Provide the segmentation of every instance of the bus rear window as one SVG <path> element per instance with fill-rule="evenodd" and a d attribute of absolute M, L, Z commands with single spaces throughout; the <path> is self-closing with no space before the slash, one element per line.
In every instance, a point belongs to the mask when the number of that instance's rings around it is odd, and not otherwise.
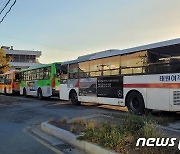
<path fill-rule="evenodd" d="M 61 68 L 61 64 L 55 64 L 56 70 L 56 74 L 59 75 L 60 75 Z"/>
<path fill-rule="evenodd" d="M 20 73 L 16 73 L 15 76 L 15 82 L 19 82 L 21 79 L 21 74 Z"/>

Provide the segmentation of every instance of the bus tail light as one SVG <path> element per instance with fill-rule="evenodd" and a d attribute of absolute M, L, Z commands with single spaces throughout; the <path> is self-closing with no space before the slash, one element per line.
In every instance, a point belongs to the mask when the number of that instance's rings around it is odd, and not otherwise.
<path fill-rule="evenodd" d="M 55 78 L 52 78 L 52 88 L 55 88 Z"/>
<path fill-rule="evenodd" d="M 16 88 L 15 87 L 15 85 L 13 81 L 12 83 L 12 89 Z"/>

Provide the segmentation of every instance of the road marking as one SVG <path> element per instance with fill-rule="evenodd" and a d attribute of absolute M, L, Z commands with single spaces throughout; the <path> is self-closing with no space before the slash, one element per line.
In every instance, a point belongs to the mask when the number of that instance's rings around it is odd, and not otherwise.
<path fill-rule="evenodd" d="M 23 132 L 27 134 L 33 138 L 35 140 L 46 147 L 58 154 L 64 154 L 64 152 L 63 152 L 49 144 L 42 140 L 37 137 L 30 132 L 29 129 L 25 128 L 27 129 L 23 129 Z"/>

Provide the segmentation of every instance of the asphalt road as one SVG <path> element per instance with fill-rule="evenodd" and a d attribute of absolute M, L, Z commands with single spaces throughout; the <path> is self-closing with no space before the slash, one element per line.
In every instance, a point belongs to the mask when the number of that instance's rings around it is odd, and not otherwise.
<path fill-rule="evenodd" d="M 54 153 L 52 150 L 38 142 L 27 133 L 26 129 L 30 128 L 50 119 L 51 117 L 60 118 L 65 116 L 69 118 L 77 117 L 82 116 L 88 116 L 93 114 L 106 113 L 122 113 L 121 109 L 122 108 L 115 108 L 119 110 L 104 109 L 103 106 L 99 106 L 92 104 L 83 104 L 80 106 L 72 106 L 69 102 L 65 101 L 61 101 L 56 99 L 50 99 L 41 101 L 35 98 L 26 98 L 19 96 L 6 96 L 0 95 L 0 154 L 39 154 L 43 153 L 48 154 Z"/>

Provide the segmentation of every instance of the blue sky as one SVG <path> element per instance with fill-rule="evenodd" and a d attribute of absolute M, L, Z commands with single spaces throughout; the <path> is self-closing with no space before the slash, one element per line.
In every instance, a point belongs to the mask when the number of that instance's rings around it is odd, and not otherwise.
<path fill-rule="evenodd" d="M 42 50 L 42 56 L 39 62 L 46 63 L 60 61 L 70 60 L 82 55 L 108 49 L 121 49 L 172 39 L 180 37 L 180 0 L 152 0 L 150 1 L 138 0 L 64 0 L 17 0 L 16 4 L 0 26 L 0 45 L 14 46 L 14 49 L 37 50 Z"/>

